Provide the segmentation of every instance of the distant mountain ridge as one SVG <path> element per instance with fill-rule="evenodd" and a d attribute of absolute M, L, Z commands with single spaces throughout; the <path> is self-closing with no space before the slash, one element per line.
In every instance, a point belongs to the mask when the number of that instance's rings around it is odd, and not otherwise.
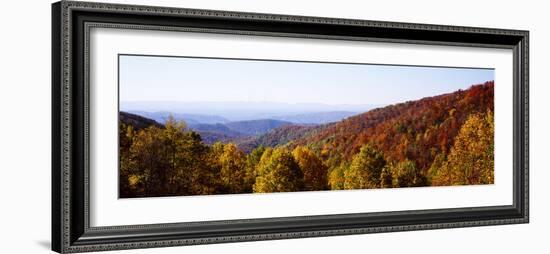
<path fill-rule="evenodd" d="M 292 125 L 293 123 L 285 121 L 270 119 L 264 119 L 245 121 L 240 121 L 221 123 L 197 123 L 197 121 L 189 118 L 190 117 L 197 119 L 211 121 L 217 121 L 224 120 L 223 118 L 214 116 L 191 115 L 185 114 L 171 114 L 167 112 L 157 112 L 153 113 L 147 112 L 135 112 L 138 114 L 120 111 L 120 117 L 122 122 L 136 126 L 140 129 L 153 125 L 158 127 L 162 127 L 164 122 L 171 116 L 176 120 L 182 120 L 186 122 L 189 129 L 193 130 L 200 134 L 205 143 L 210 144 L 218 141 L 227 142 L 232 141 L 236 142 L 245 137 L 255 136 L 264 134 L 274 129 L 284 126 Z M 152 117 L 152 120 L 139 114 L 147 115 Z"/>
<path fill-rule="evenodd" d="M 287 126 L 314 126 L 319 124 L 338 121 L 342 119 L 356 114 L 355 112 L 343 111 L 320 112 L 301 114 L 279 116 L 273 118 L 238 121 L 230 121 L 225 118 L 214 115 L 205 115 L 189 114 L 173 113 L 165 111 L 158 112 L 132 111 L 129 113 L 122 111 L 121 112 L 150 119 L 158 123 L 165 123 L 170 116 L 179 121 L 185 121 L 189 128 L 199 133 L 205 142 L 210 144 L 217 141 L 228 142 L 245 143 L 251 145 L 257 142 L 253 137 L 264 135 L 275 129 Z M 280 119 L 287 119 L 291 121 L 282 120 Z"/>
<path fill-rule="evenodd" d="M 176 120 L 181 121 L 185 121 L 188 125 L 197 124 L 210 124 L 225 123 L 230 121 L 223 117 L 215 115 L 188 114 L 182 113 L 176 113 L 165 111 L 150 112 L 146 111 L 128 111 L 128 113 L 136 114 L 144 117 L 152 119 L 160 123 L 165 123 L 167 119 L 171 116 Z"/>
<path fill-rule="evenodd" d="M 257 120 L 241 121 L 230 122 L 223 124 L 230 129 L 234 131 L 242 133 L 248 135 L 260 135 L 268 132 L 276 128 L 287 125 L 292 125 L 293 123 L 286 121 L 277 120 L 271 119 L 261 119 Z"/>
<path fill-rule="evenodd" d="M 119 112 L 119 122 L 124 123 L 124 124 L 133 126 L 134 129 L 137 130 L 143 129 L 152 126 L 161 127 L 165 126 L 156 121 L 142 116 L 130 113 L 124 112 L 120 111 L 122 112 Z"/>
<path fill-rule="evenodd" d="M 216 124 L 193 124 L 189 125 L 189 128 L 199 133 L 207 144 L 211 144 L 217 141 L 227 142 L 229 141 L 238 143 L 248 139 L 248 137 L 252 137 L 264 134 L 274 129 L 281 127 L 281 126 L 292 125 L 292 123 L 288 122 L 270 119 L 262 119 L 258 120 L 230 122 L 223 124 L 220 123 Z"/>
<path fill-rule="evenodd" d="M 168 111 L 158 111 L 152 112 L 135 110 L 131 111 L 127 111 L 121 110 L 121 111 L 143 116 L 163 124 L 171 114 L 175 120 L 184 121 L 189 125 L 200 124 L 211 124 L 235 122 L 239 122 L 259 120 L 275 120 L 289 122 L 295 124 L 322 124 L 339 121 L 348 117 L 362 113 L 363 111 L 359 112 L 351 111 L 338 111 L 316 112 L 299 113 L 289 114 L 262 114 L 254 119 L 232 121 L 222 116 L 209 114 L 198 114 L 176 113 Z"/>
<path fill-rule="evenodd" d="M 291 115 L 277 116 L 271 117 L 273 119 L 291 122 L 297 124 L 323 124 L 340 121 L 348 117 L 358 114 L 362 112 L 342 111 L 331 111 L 329 112 L 320 112 L 306 113 Z"/>
<path fill-rule="evenodd" d="M 328 112 L 352 112 L 355 114 L 363 112 L 382 106 L 377 104 L 367 104 L 359 105 L 311 103 L 291 103 L 269 102 L 196 102 L 158 101 L 136 101 L 128 102 L 120 101 L 120 111 L 135 113 L 144 112 L 171 112 L 175 115 L 180 114 L 207 116 L 218 116 L 230 121 L 239 121 L 265 119 L 270 119 L 287 121 L 299 123 L 306 123 L 302 121 L 296 122 L 296 117 L 292 120 L 284 118 L 302 115 L 298 117 L 310 117 L 309 114 L 325 114 Z M 222 123 L 225 121 L 207 122 L 198 121 L 198 123 Z M 150 115 L 143 115 L 161 122 L 163 121 Z M 312 117 L 317 122 L 308 122 L 311 123 L 319 123 L 319 117 Z M 341 120 L 330 117 L 329 121 L 336 121 Z M 187 117 L 189 124 L 189 119 L 194 120 L 199 120 L 192 117 Z"/>

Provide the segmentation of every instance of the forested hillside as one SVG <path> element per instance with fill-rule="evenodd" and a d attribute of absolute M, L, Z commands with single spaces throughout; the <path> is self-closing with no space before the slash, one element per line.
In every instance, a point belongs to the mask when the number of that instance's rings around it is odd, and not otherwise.
<path fill-rule="evenodd" d="M 346 118 L 350 116 L 358 114 L 358 112 L 342 111 L 332 111 L 328 112 L 305 113 L 292 115 L 280 116 L 273 117 L 273 119 L 281 120 L 291 122 L 297 124 L 323 124 L 327 123 L 336 122 Z"/>
<path fill-rule="evenodd" d="M 201 134 L 192 130 L 183 122 L 169 118 L 162 127 L 158 123 L 130 117 L 121 117 L 119 132 L 120 144 L 120 197 L 131 197 L 291 191 L 352 189 L 447 185 L 494 184 L 494 127 L 493 112 L 494 82 L 487 82 L 462 91 L 397 104 L 372 110 L 334 123 L 312 126 L 283 124 L 263 135 L 243 138 L 236 143 L 231 141 L 208 144 Z M 275 127 L 269 124 L 260 126 Z"/>
<path fill-rule="evenodd" d="M 274 147 L 287 144 L 292 141 L 313 133 L 318 129 L 318 126 L 306 125 L 287 125 L 274 129 L 263 135 L 258 136 L 245 139 L 238 140 L 236 143 L 241 150 L 248 152 L 259 146 L 270 147 Z"/>
<path fill-rule="evenodd" d="M 306 145 L 312 149 L 328 162 L 329 166 L 334 166 L 345 160 L 351 159 L 353 155 L 357 154 L 363 145 L 369 144 L 384 153 L 385 157 L 388 161 L 397 161 L 411 160 L 425 173 L 437 155 L 448 153 L 460 128 L 469 116 L 476 114 L 485 114 L 493 111 L 494 105 L 493 101 L 494 87 L 494 82 L 488 82 L 484 84 L 473 86 L 467 90 L 426 98 L 416 101 L 412 101 L 372 110 L 363 114 L 351 117 L 336 123 L 318 128 L 313 135 L 308 135 L 291 142 L 291 146 Z"/>
<path fill-rule="evenodd" d="M 120 111 L 119 115 L 119 121 L 120 123 L 126 125 L 124 126 L 130 125 L 132 126 L 134 130 L 140 130 L 151 126 L 162 127 L 164 126 L 154 120 L 143 117 L 135 114 Z"/>

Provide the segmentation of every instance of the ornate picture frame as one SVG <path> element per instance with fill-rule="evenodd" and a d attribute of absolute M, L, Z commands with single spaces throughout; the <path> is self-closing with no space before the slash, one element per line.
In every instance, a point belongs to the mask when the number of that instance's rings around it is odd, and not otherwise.
<path fill-rule="evenodd" d="M 189 9 L 115 4 L 63 1 L 52 4 L 52 249 L 57 252 L 67 253 L 219 243 L 388 232 L 525 223 L 529 220 L 529 32 L 514 30 L 342 19 Z M 339 41 L 394 43 L 416 45 L 503 49 L 510 50 L 513 56 L 513 105 L 509 112 L 513 115 L 513 134 L 508 138 L 513 139 L 513 193 L 511 205 L 499 205 L 394 211 L 257 218 L 129 225 L 93 226 L 90 222 L 92 202 L 90 187 L 90 147 L 89 139 L 90 127 L 90 31 L 94 28 L 98 28 L 247 35 L 293 38 L 325 39 Z"/>

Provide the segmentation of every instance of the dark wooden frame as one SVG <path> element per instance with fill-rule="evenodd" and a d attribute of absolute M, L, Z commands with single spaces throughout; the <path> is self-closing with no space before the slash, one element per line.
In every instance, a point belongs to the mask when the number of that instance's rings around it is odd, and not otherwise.
<path fill-rule="evenodd" d="M 80 2 L 63 1 L 52 4 L 52 250 L 64 253 L 214 243 L 263 240 L 430 229 L 521 223 L 528 223 L 528 173 L 529 143 L 528 128 L 528 31 L 355 20 L 202 10 Z M 514 80 L 513 124 L 514 132 L 513 181 L 513 206 L 468 207 L 462 208 L 311 216 L 223 221 L 102 227 L 89 227 L 88 157 L 88 45 L 87 35 L 90 27 L 111 27 L 115 28 L 245 34 L 252 35 L 390 42 L 435 45 L 451 45 L 492 48 L 504 48 L 513 50 Z"/>

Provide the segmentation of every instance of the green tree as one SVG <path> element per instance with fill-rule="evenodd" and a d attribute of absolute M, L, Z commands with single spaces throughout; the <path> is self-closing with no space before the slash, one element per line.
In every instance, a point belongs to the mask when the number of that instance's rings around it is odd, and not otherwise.
<path fill-rule="evenodd" d="M 344 189 L 354 189 L 377 188 L 380 186 L 380 178 L 382 170 L 385 166 L 386 162 L 382 153 L 378 151 L 370 145 L 364 145 L 360 150 L 360 152 L 354 156 L 349 169 L 344 172 Z"/>
<path fill-rule="evenodd" d="M 257 168 L 257 174 L 256 181 L 253 187 L 254 192 L 260 193 L 279 192 L 288 192 L 303 190 L 303 175 L 298 165 L 290 152 L 284 148 L 278 148 L 274 149 L 268 148 L 263 154 Z"/>
<path fill-rule="evenodd" d="M 396 187 L 411 187 L 426 186 L 427 182 L 426 178 L 420 171 L 416 166 L 414 162 L 409 160 L 405 160 L 396 164 L 392 170 L 396 174 L 396 179 L 395 183 Z"/>
<path fill-rule="evenodd" d="M 342 163 L 342 164 L 336 167 L 331 169 L 329 174 L 329 178 L 328 182 L 331 190 L 343 190 L 344 188 L 345 178 L 345 171 L 349 168 L 347 167 L 349 166 L 344 163 Z"/>
<path fill-rule="evenodd" d="M 252 192 L 253 190 L 252 188 L 255 183 L 257 175 L 256 170 L 256 168 L 260 161 L 262 156 L 264 153 L 266 149 L 263 145 L 260 145 L 249 153 L 246 157 L 246 162 L 245 185 L 245 192 Z"/>
<path fill-rule="evenodd" d="M 186 159 L 181 167 L 181 170 L 178 179 L 181 183 L 190 182 L 187 188 L 181 188 L 179 194 L 180 195 L 202 195 L 218 193 L 220 169 L 212 166 L 209 146 L 204 145 L 200 136 L 198 133 L 189 130 L 186 134 L 186 141 L 182 144 L 181 149 L 184 150 L 183 157 Z M 189 180 L 184 178 L 189 177 Z"/>
<path fill-rule="evenodd" d="M 327 168 L 323 163 L 308 147 L 298 146 L 293 150 L 292 154 L 295 160 L 298 164 L 303 174 L 304 186 L 305 190 L 309 190 L 311 191 L 318 190 L 322 190 L 326 189 L 327 183 Z"/>

